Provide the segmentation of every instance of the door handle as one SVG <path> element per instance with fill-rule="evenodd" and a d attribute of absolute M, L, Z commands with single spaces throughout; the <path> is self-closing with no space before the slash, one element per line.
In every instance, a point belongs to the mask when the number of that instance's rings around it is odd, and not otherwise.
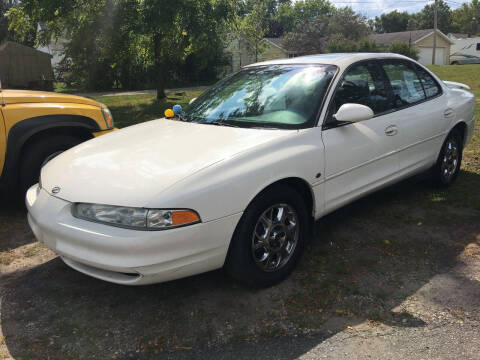
<path fill-rule="evenodd" d="M 388 136 L 393 136 L 397 134 L 398 132 L 398 130 L 396 126 L 394 125 L 390 125 L 392 126 L 388 126 L 385 130 L 385 134 Z"/>
<path fill-rule="evenodd" d="M 454 113 L 453 109 L 449 108 L 444 111 L 444 116 L 447 118 L 451 117 Z"/>

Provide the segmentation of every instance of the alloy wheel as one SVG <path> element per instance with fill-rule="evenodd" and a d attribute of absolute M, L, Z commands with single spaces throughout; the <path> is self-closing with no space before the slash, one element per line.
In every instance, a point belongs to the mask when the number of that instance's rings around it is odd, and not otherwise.
<path fill-rule="evenodd" d="M 252 243 L 251 245 L 252 255 L 257 266 L 262 270 L 266 272 L 271 272 L 279 270 L 286 265 L 294 253 L 298 240 L 299 234 L 298 215 L 294 208 L 287 204 L 275 204 L 263 212 L 256 223 L 252 237 Z"/>
<path fill-rule="evenodd" d="M 450 181 L 455 174 L 458 168 L 460 152 L 459 154 L 459 148 L 456 140 L 452 137 L 448 139 L 444 149 L 443 157 L 440 168 L 441 170 L 441 175 L 446 183 Z"/>

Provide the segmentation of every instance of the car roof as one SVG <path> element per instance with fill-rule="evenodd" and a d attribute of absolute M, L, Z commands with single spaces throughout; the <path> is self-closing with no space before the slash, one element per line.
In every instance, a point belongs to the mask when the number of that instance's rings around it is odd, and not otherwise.
<path fill-rule="evenodd" d="M 353 63 L 363 60 L 374 59 L 405 59 L 412 60 L 409 58 L 402 55 L 391 53 L 331 53 L 327 54 L 310 55 L 298 57 L 272 60 L 251 64 L 246 66 L 247 67 L 266 65 L 277 65 L 300 64 L 329 64 L 336 65 L 342 68 L 347 67 Z"/>

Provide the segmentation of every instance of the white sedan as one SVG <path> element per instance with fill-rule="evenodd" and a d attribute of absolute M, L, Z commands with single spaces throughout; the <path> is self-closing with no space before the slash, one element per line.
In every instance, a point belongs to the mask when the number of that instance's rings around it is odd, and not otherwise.
<path fill-rule="evenodd" d="M 29 223 L 36 237 L 59 255 L 67 265 L 85 274 L 118 284 L 137 285 L 167 281 L 224 267 L 231 276 L 250 285 L 267 286 L 284 279 L 297 264 L 310 234 L 313 221 L 364 195 L 417 173 L 429 170 L 437 185 L 450 185 L 458 175 L 464 147 L 471 138 L 474 130 L 474 96 L 459 84 L 443 82 L 427 69 L 406 57 L 392 54 L 329 54 L 272 61 L 250 65 L 207 90 L 178 116 L 146 122 L 91 140 L 61 154 L 43 167 L 39 184 L 30 188 L 26 196 Z"/>

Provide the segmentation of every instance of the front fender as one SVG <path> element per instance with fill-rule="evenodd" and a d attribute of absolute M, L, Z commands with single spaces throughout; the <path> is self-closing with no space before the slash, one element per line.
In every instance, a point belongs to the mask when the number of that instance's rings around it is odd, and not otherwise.
<path fill-rule="evenodd" d="M 322 179 L 316 177 L 324 172 L 324 163 L 323 144 L 321 138 L 321 131 L 319 127 L 297 131 L 295 135 L 279 139 L 254 148 L 208 167 L 189 177 L 180 181 L 157 195 L 146 207 L 153 208 L 190 208 L 198 211 L 204 222 L 243 212 L 248 205 L 263 189 L 280 180 L 288 178 L 300 178 L 310 185 L 315 200 L 314 209 L 321 212 L 323 204 Z"/>

